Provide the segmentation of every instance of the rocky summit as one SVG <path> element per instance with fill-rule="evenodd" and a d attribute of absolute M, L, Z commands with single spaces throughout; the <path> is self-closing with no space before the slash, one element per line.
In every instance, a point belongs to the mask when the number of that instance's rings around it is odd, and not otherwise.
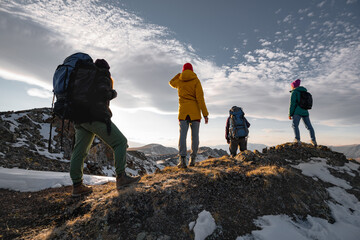
<path fill-rule="evenodd" d="M 352 237 L 360 228 L 360 180 L 359 163 L 325 146 L 314 147 L 307 144 L 288 143 L 255 151 L 247 151 L 240 153 L 234 158 L 229 157 L 225 151 L 206 147 L 200 147 L 195 167 L 180 169 L 174 166 L 177 162 L 176 149 L 154 144 L 127 150 L 127 170 L 128 174 L 138 174 L 142 176 L 138 184 L 116 191 L 114 182 L 93 186 L 94 192 L 90 195 L 78 198 L 70 198 L 71 187 L 58 187 L 35 192 L 16 192 L 0 188 L 0 239 L 136 239 L 140 240 L 165 239 L 263 239 L 261 233 L 270 227 L 275 228 L 274 221 L 286 223 L 306 239 L 357 239 Z M 65 122 L 63 128 L 61 120 L 52 118 L 50 109 L 45 108 L 14 112 L 0 112 L 0 167 L 59 172 L 68 172 L 74 131 L 71 123 Z M 96 138 L 85 162 L 85 173 L 99 175 L 114 176 L 112 150 Z M 336 236 L 343 230 L 351 237 Z M 51 121 L 53 125 L 51 137 L 49 134 Z M 49 136 L 51 140 L 50 150 L 48 147 Z M 338 226 L 346 226 L 337 231 Z M 318 236 L 330 236 L 330 238 L 322 238 Z"/>
<path fill-rule="evenodd" d="M 22 193 L 5 190 L 1 190 L 0 212 L 2 217 L 0 221 L 0 236 L 4 239 L 136 239 L 140 240 L 165 239 L 256 239 L 268 239 L 260 237 L 263 229 L 274 227 L 271 218 L 288 222 L 286 232 L 292 229 L 305 239 L 357 239 L 355 234 L 360 228 L 360 178 L 359 163 L 347 159 L 343 154 L 331 151 L 327 146 L 314 147 L 306 144 L 286 143 L 275 147 L 267 148 L 260 152 L 245 151 L 232 158 L 227 156 L 210 158 L 196 163 L 194 167 L 183 169 L 170 166 L 157 170 L 151 174 L 144 174 L 138 184 L 116 191 L 114 182 L 94 187 L 94 192 L 88 196 L 77 198 L 70 198 L 70 186 L 30 193 Z M 340 234 L 339 226 L 343 226 L 342 230 L 351 237 L 338 238 L 330 233 Z"/>

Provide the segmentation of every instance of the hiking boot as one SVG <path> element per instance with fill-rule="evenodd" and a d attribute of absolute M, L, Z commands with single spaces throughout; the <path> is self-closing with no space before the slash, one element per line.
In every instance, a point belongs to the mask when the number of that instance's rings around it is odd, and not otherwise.
<path fill-rule="evenodd" d="M 317 147 L 317 142 L 312 140 L 311 139 L 311 144 L 315 147 Z"/>
<path fill-rule="evenodd" d="M 140 176 L 134 177 L 128 176 L 125 172 L 116 177 L 116 188 L 118 189 L 122 189 L 120 188 L 125 187 L 133 183 L 137 183 L 141 178 Z"/>
<path fill-rule="evenodd" d="M 301 145 L 301 141 L 295 138 L 294 141 L 295 144 Z"/>
<path fill-rule="evenodd" d="M 195 165 L 195 161 L 196 162 L 194 157 L 191 157 L 189 163 L 188 167 L 189 166 L 191 166 L 191 167 Z"/>
<path fill-rule="evenodd" d="M 80 183 L 80 184 L 73 185 L 72 196 L 73 197 L 77 197 L 88 194 L 92 193 L 92 188 L 83 184 L 84 183 Z"/>
<path fill-rule="evenodd" d="M 182 157 L 182 155 L 179 159 L 179 162 L 177 166 L 179 168 L 187 168 L 186 161 L 186 157 Z"/>

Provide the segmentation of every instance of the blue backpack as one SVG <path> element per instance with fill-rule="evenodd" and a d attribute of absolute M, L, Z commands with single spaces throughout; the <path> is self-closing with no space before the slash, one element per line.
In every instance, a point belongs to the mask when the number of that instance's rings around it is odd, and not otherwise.
<path fill-rule="evenodd" d="M 73 54 L 68 57 L 64 60 L 63 64 L 59 65 L 56 70 L 53 77 L 53 90 L 56 96 L 57 95 L 65 94 L 68 88 L 70 80 L 71 73 L 73 72 L 79 60 L 80 61 L 91 63 L 93 63 L 93 59 L 87 54 L 79 52 L 74 54 Z"/>
<path fill-rule="evenodd" d="M 234 107 L 231 108 L 229 112 L 230 116 L 230 124 L 229 129 L 230 137 L 233 138 L 239 138 L 248 136 L 248 132 L 249 133 L 245 118 L 244 117 L 245 113 L 243 112 L 242 108 L 234 106 Z"/>

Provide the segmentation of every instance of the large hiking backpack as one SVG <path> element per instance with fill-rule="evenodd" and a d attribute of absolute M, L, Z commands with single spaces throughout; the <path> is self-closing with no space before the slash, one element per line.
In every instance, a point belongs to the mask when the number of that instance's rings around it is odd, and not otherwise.
<path fill-rule="evenodd" d="M 242 108 L 234 106 L 234 107 L 231 108 L 229 112 L 230 114 L 230 124 L 229 129 L 230 137 L 233 138 L 239 138 L 248 136 L 248 132 L 249 133 L 245 118 L 244 116 L 245 114 L 242 109 Z"/>
<path fill-rule="evenodd" d="M 69 120 L 69 125 L 71 121 L 77 123 L 96 121 L 104 121 L 107 125 L 108 131 L 110 134 L 110 124 L 111 112 L 107 106 L 111 96 L 108 96 L 112 89 L 109 71 L 97 68 L 92 59 L 88 54 L 82 53 L 76 53 L 64 59 L 64 63 L 58 66 L 54 74 L 53 81 L 55 104 L 53 98 L 53 117 L 57 116 L 62 120 L 61 137 L 61 150 L 62 148 L 62 143 L 64 123 L 65 120 Z M 52 124 L 51 122 L 49 141 L 49 152 L 51 148 L 51 132 Z"/>
<path fill-rule="evenodd" d="M 93 64 L 93 60 L 88 54 L 82 53 L 75 53 L 64 60 L 63 64 L 59 65 L 56 70 L 53 77 L 53 88 L 54 96 L 56 97 L 56 101 L 53 107 L 53 113 L 62 119 L 67 119 L 72 121 L 76 120 L 73 115 L 71 97 L 71 92 L 73 85 L 71 79 L 73 79 L 76 72 L 80 65 Z"/>
<path fill-rule="evenodd" d="M 298 105 L 303 109 L 308 110 L 310 110 L 312 108 L 313 102 L 312 96 L 309 92 L 305 91 L 300 91 L 300 101 Z"/>

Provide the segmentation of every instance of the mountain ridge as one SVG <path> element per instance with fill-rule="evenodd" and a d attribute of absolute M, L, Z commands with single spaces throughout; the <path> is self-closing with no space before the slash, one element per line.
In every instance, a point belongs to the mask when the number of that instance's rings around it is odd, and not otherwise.
<path fill-rule="evenodd" d="M 71 156 L 74 132 L 73 124 L 66 121 L 62 129 L 62 122 L 59 118 L 52 119 L 50 108 L 39 108 L 29 110 L 0 112 L 0 154 L 0 167 L 4 167 L 8 168 L 17 167 L 24 169 L 69 172 L 69 161 Z M 152 173 L 167 166 L 173 166 L 177 164 L 177 150 L 174 148 L 165 147 L 159 144 L 153 144 L 136 148 L 131 148 L 127 150 L 127 164 L 126 173 L 133 175 L 142 175 L 146 173 Z M 113 151 L 104 143 L 100 139 L 95 138 L 84 164 L 84 173 L 107 176 L 115 176 L 115 169 L 113 165 Z M 207 151 L 199 151 L 198 157 L 198 161 L 208 158 L 211 154 L 212 157 L 219 157 L 228 153 L 221 150 L 215 151 L 207 147 Z M 51 142 L 49 153 L 48 146 L 50 127 L 50 122 L 53 122 Z M 61 151 L 61 141 L 63 142 L 62 147 Z"/>

